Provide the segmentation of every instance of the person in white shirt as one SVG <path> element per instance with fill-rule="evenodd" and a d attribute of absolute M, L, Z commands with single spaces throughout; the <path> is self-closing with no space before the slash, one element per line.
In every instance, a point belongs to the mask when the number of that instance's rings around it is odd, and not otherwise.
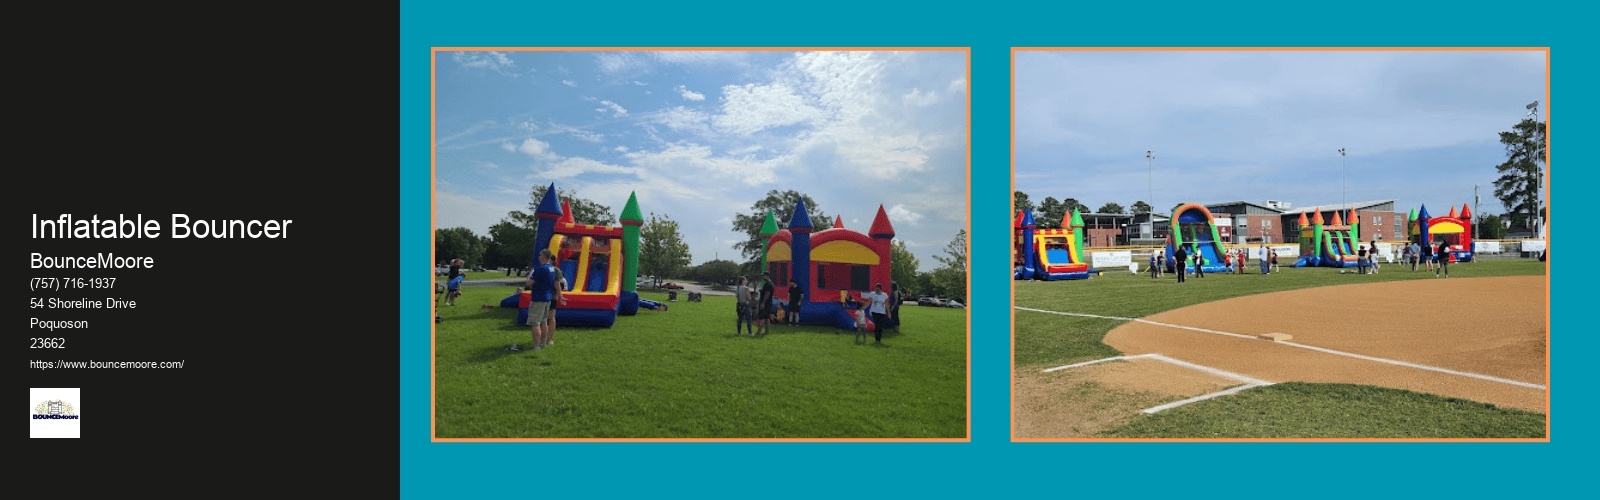
<path fill-rule="evenodd" d="M 883 292 L 883 285 L 880 283 L 875 285 L 873 293 L 868 294 L 866 298 L 870 301 L 870 312 L 873 318 L 874 324 L 874 335 L 876 343 L 881 343 L 883 328 L 883 322 L 887 313 L 887 303 L 889 299 L 889 295 Z"/>

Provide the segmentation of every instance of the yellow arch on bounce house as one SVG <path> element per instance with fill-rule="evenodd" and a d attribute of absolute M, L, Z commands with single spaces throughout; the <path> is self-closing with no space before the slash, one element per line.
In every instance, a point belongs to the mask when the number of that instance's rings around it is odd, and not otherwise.
<path fill-rule="evenodd" d="M 1465 232 L 1464 227 L 1457 223 L 1453 222 L 1446 222 L 1443 221 L 1435 223 L 1430 223 L 1429 228 L 1430 234 L 1457 234 Z"/>
<path fill-rule="evenodd" d="M 834 240 L 819 245 L 811 250 L 811 259 L 815 261 L 837 263 L 876 265 L 880 264 L 880 256 L 870 248 L 852 241 L 842 240 Z"/>
<path fill-rule="evenodd" d="M 779 241 L 773 241 L 769 247 L 767 253 L 767 258 L 769 262 L 776 261 L 788 261 L 792 260 L 791 248 L 789 242 Z"/>

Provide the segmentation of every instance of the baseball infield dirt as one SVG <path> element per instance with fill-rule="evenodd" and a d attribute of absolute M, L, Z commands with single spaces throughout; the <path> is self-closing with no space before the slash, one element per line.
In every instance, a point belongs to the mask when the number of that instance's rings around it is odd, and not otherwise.
<path fill-rule="evenodd" d="M 1131 321 L 1108 332 L 1104 342 L 1128 355 L 1154 353 L 1272 382 L 1293 381 L 1364 384 L 1412 390 L 1547 413 L 1548 391 L 1465 376 L 1377 362 L 1284 345 L 1292 343 L 1547 386 L 1547 301 L 1545 276 L 1418 280 L 1323 287 L 1234 298 L 1177 309 L 1143 318 L 1152 321 L 1252 336 L 1277 332 L 1294 336 L 1287 342 L 1246 339 Z"/>
<path fill-rule="evenodd" d="M 1120 426 L 1144 409 L 1241 385 L 1239 381 L 1152 359 L 1134 359 L 1107 362 L 1048 373 L 1032 370 L 1019 371 L 1015 383 L 1016 411 L 1015 438 L 1054 438 L 1090 436 Z"/>

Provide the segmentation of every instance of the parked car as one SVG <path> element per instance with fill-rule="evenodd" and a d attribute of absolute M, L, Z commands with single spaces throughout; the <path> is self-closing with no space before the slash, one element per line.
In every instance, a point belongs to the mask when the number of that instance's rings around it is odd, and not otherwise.
<path fill-rule="evenodd" d="M 683 289 L 684 286 L 672 282 L 668 282 L 661 285 L 661 288 L 668 289 Z"/>
<path fill-rule="evenodd" d="M 486 271 L 485 267 L 481 265 L 477 265 L 472 268 L 473 271 L 478 272 L 482 272 Z"/>
<path fill-rule="evenodd" d="M 946 307 L 946 300 L 934 297 L 922 297 L 917 302 L 918 306 Z"/>
<path fill-rule="evenodd" d="M 435 268 L 435 276 L 446 276 L 450 273 L 448 267 L 444 266 L 440 266 Z"/>
<path fill-rule="evenodd" d="M 946 302 L 946 307 L 955 308 L 965 308 L 964 304 L 959 301 L 953 299 Z"/>

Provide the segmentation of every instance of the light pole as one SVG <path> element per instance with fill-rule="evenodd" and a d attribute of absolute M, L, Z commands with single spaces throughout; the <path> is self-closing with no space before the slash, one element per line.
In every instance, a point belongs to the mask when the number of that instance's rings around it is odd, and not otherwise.
<path fill-rule="evenodd" d="M 1345 196 L 1345 159 L 1346 153 L 1345 148 L 1340 148 L 1338 151 L 1341 157 L 1341 205 L 1347 203 Z"/>
<path fill-rule="evenodd" d="M 1157 206 L 1153 197 L 1153 160 L 1156 154 L 1151 150 L 1147 150 L 1147 166 L 1149 174 L 1148 183 L 1148 203 L 1150 208 L 1147 211 L 1147 219 L 1152 229 L 1152 235 L 1153 237 L 1154 225 L 1153 215 L 1155 206 Z"/>
<path fill-rule="evenodd" d="M 1543 189 L 1542 184 L 1544 177 L 1544 173 L 1542 169 L 1537 177 L 1536 186 L 1536 191 L 1533 197 L 1535 202 L 1530 215 L 1530 222 L 1534 224 L 1535 237 L 1543 238 L 1544 234 L 1540 199 L 1543 194 Z M 1535 122 L 1536 131 L 1539 130 L 1540 125 L 1538 121 L 1538 108 L 1539 102 L 1536 101 L 1526 106 L 1528 118 Z M 1537 164 L 1537 159 L 1530 159 L 1533 163 Z"/>

